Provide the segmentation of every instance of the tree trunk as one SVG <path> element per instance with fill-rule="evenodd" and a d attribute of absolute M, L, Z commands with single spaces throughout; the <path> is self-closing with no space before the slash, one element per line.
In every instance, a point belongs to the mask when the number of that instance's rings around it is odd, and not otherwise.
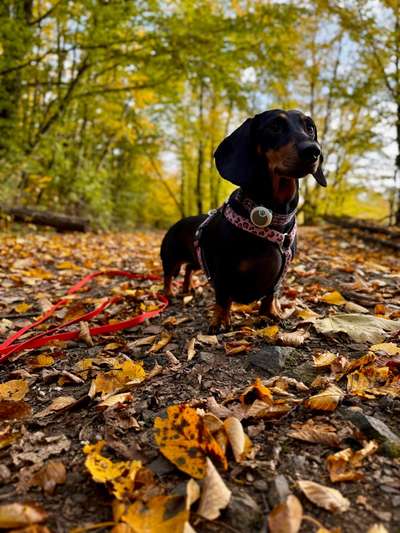
<path fill-rule="evenodd" d="M 88 220 L 78 217 L 72 216 L 46 211 L 37 210 L 27 207 L 6 207 L 2 206 L 2 211 L 12 216 L 14 220 L 29 223 L 54 227 L 60 232 L 69 231 L 74 231 L 85 232 L 88 228 Z"/>

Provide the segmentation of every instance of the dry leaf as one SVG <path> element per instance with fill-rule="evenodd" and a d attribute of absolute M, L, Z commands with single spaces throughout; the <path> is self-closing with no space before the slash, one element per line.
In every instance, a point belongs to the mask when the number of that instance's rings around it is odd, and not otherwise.
<path fill-rule="evenodd" d="M 297 497 L 293 495 L 289 495 L 285 501 L 276 505 L 268 515 L 268 528 L 271 533 L 297 533 L 300 528 L 303 516 L 303 509 L 301 504 Z"/>
<path fill-rule="evenodd" d="M 186 507 L 185 497 L 181 496 L 155 496 L 146 502 L 138 501 L 129 506 L 127 512 L 123 515 L 122 520 L 128 524 L 133 532 L 154 533 L 185 533 L 185 528 L 188 523 L 189 517 L 189 511 Z"/>
<path fill-rule="evenodd" d="M 78 402 L 74 397 L 68 396 L 62 396 L 54 399 L 48 407 L 34 415 L 34 418 L 42 418 L 57 411 L 61 410 Z"/>
<path fill-rule="evenodd" d="M 0 505 L 0 529 L 8 529 L 22 527 L 42 522 L 47 519 L 47 513 L 43 508 L 36 504 L 24 503 L 13 503 L 7 504 Z"/>
<path fill-rule="evenodd" d="M 88 444 L 84 446 L 83 450 L 87 457 L 85 461 L 85 465 L 93 477 L 94 481 L 101 483 L 107 483 L 111 486 L 111 491 L 118 500 L 123 500 L 127 495 L 131 495 L 134 489 L 136 474 L 142 467 L 141 461 L 126 461 L 114 462 L 101 454 L 102 449 L 105 445 L 105 441 L 99 441 L 92 445 Z"/>
<path fill-rule="evenodd" d="M 305 322 L 314 322 L 320 315 L 316 313 L 309 309 L 304 309 L 306 310 L 300 310 L 296 312 L 296 316 L 300 318 Z"/>
<path fill-rule="evenodd" d="M 80 321 L 79 323 L 80 331 L 79 338 L 83 340 L 88 346 L 92 346 L 94 345 L 93 340 L 90 333 L 89 324 L 85 321 Z"/>
<path fill-rule="evenodd" d="M 291 332 L 279 333 L 278 338 L 281 343 L 285 346 L 289 346 L 296 347 L 301 346 L 310 335 L 308 331 L 300 330 L 296 330 L 298 331 Z"/>
<path fill-rule="evenodd" d="M 30 417 L 32 409 L 29 404 L 22 400 L 18 401 L 4 400 L 0 400 L 0 421 L 11 420 L 15 420 Z"/>
<path fill-rule="evenodd" d="M 235 417 L 228 417 L 224 422 L 224 427 L 236 462 L 240 462 L 245 459 L 249 452 L 251 448 L 251 441 L 245 433 L 242 425 L 240 421 Z"/>
<path fill-rule="evenodd" d="M 314 356 L 312 356 L 313 360 L 313 366 L 319 368 L 323 368 L 329 366 L 337 359 L 338 355 L 328 351 L 324 352 L 319 352 Z"/>
<path fill-rule="evenodd" d="M 153 343 L 157 337 L 157 335 L 151 335 L 134 341 L 127 344 L 127 346 L 130 350 L 131 349 L 138 346 L 148 345 Z"/>
<path fill-rule="evenodd" d="M 103 401 L 98 404 L 97 407 L 99 409 L 103 409 L 117 405 L 118 405 L 129 402 L 133 400 L 133 395 L 129 392 L 125 392 L 127 393 L 122 393 L 110 396 Z"/>
<path fill-rule="evenodd" d="M 157 342 L 149 349 L 148 349 L 146 353 L 156 353 L 160 351 L 163 348 L 170 342 L 172 338 L 172 334 L 164 333 L 163 333 L 161 337 L 158 342 Z"/>
<path fill-rule="evenodd" d="M 11 400 L 18 401 L 23 399 L 29 390 L 28 381 L 20 379 L 22 380 L 11 380 L 0 384 L 0 400 Z"/>
<path fill-rule="evenodd" d="M 32 304 L 22 303 L 15 305 L 14 308 L 15 311 L 20 314 L 26 313 L 28 310 L 32 308 Z"/>
<path fill-rule="evenodd" d="M 276 338 L 276 337 L 279 332 L 279 327 L 276 325 L 271 325 L 273 326 L 266 327 L 262 329 L 258 330 L 256 330 L 256 334 L 261 337 L 272 340 Z"/>
<path fill-rule="evenodd" d="M 181 470 L 187 473 L 197 479 L 202 479 L 206 474 L 206 456 L 210 453 L 220 460 L 225 469 L 227 466 L 225 455 L 218 443 L 207 429 L 201 417 L 196 410 L 186 405 L 176 405 L 174 406 L 169 406 L 163 416 L 156 418 L 154 422 L 155 434 L 155 440 L 160 449 L 161 453 Z"/>
<path fill-rule="evenodd" d="M 64 484 L 66 480 L 66 471 L 65 467 L 63 463 L 59 461 L 50 461 L 39 470 L 33 477 L 31 484 L 40 486 L 46 494 L 53 494 L 55 489 L 56 485 L 60 484 Z"/>
<path fill-rule="evenodd" d="M 331 411 L 335 410 L 339 402 L 344 396 L 344 394 L 340 388 L 335 385 L 331 384 L 328 388 L 316 395 L 314 395 L 307 399 L 304 403 L 305 407 L 316 410 L 327 411 Z"/>
<path fill-rule="evenodd" d="M 340 332 L 347 333 L 354 341 L 362 343 L 364 342 L 375 343 L 382 342 L 388 334 L 400 331 L 400 321 L 390 320 L 370 315 L 338 313 L 329 317 L 317 320 L 313 325 L 319 333 L 330 335 Z"/>
<path fill-rule="evenodd" d="M 337 291 L 333 291 L 325 294 L 320 298 L 320 300 L 332 305 L 342 305 L 346 303 L 346 301 L 341 294 Z"/>
<path fill-rule="evenodd" d="M 308 480 L 299 480 L 297 483 L 301 490 L 310 501 L 320 507 L 332 512 L 339 512 L 339 513 L 347 511 L 350 507 L 350 501 L 346 498 L 337 490 Z"/>
<path fill-rule="evenodd" d="M 328 424 L 319 423 L 309 419 L 305 424 L 291 424 L 294 429 L 288 432 L 288 436 L 305 442 L 326 444 L 331 447 L 338 447 L 340 443 L 335 427 Z"/>
<path fill-rule="evenodd" d="M 191 361 L 196 354 L 195 346 L 196 338 L 194 337 L 188 342 L 187 351 L 187 360 L 190 361 Z"/>
<path fill-rule="evenodd" d="M 390 342 L 389 343 L 385 343 L 375 344 L 373 345 L 368 349 L 375 353 L 378 352 L 382 352 L 387 355 L 390 356 L 400 355 L 400 347 L 395 344 L 396 343 Z"/>
<path fill-rule="evenodd" d="M 219 345 L 219 343 L 218 339 L 216 335 L 208 335 L 198 334 L 197 336 L 197 340 L 202 343 L 205 344 L 215 346 Z"/>
<path fill-rule="evenodd" d="M 389 533 L 389 532 L 385 527 L 383 524 L 375 524 L 369 528 L 367 532 L 368 533 Z"/>
<path fill-rule="evenodd" d="M 207 473 L 203 483 L 203 488 L 197 514 L 209 520 L 215 520 L 220 515 L 220 511 L 228 506 L 231 496 L 231 491 L 226 486 L 218 472 L 208 457 L 206 461 L 207 469 Z"/>

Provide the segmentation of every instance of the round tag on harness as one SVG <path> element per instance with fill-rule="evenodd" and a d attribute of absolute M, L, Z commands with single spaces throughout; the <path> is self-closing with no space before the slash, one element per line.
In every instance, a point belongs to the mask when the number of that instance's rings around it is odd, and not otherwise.
<path fill-rule="evenodd" d="M 257 206 L 252 209 L 250 213 L 250 219 L 252 223 L 256 226 L 261 228 L 266 227 L 270 225 L 272 221 L 273 215 L 272 211 L 267 208 L 263 206 Z"/>

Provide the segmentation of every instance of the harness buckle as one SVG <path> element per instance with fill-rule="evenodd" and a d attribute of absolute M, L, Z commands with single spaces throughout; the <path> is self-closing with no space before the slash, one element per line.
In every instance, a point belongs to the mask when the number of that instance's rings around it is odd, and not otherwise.
<path fill-rule="evenodd" d="M 285 233 L 284 232 L 282 241 L 279 245 L 281 251 L 287 251 L 290 247 L 292 243 L 291 233 Z"/>

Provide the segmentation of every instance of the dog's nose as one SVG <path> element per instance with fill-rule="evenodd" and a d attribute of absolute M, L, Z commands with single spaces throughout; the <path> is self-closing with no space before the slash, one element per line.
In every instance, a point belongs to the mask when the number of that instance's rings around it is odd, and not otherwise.
<path fill-rule="evenodd" d="M 309 143 L 299 146 L 299 155 L 302 160 L 308 162 L 314 162 L 317 160 L 321 153 L 320 149 L 316 143 L 308 144 Z"/>

